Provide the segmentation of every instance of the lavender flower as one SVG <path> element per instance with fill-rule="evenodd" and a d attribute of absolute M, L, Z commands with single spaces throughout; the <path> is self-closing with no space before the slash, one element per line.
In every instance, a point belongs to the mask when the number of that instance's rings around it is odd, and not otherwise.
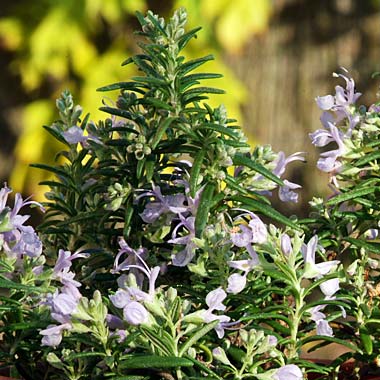
<path fill-rule="evenodd" d="M 290 237 L 286 234 L 282 234 L 284 235 L 281 235 L 281 250 L 285 256 L 289 256 L 293 250 Z"/>
<path fill-rule="evenodd" d="M 226 290 L 229 294 L 230 293 L 236 294 L 240 292 L 245 288 L 247 279 L 246 277 L 246 273 L 242 275 L 235 273 L 231 275 L 230 275 L 228 279 L 228 286 Z"/>
<path fill-rule="evenodd" d="M 62 135 L 66 141 L 70 144 L 72 144 L 83 143 L 87 141 L 88 137 L 89 136 L 84 136 L 84 132 L 80 127 L 76 126 L 72 126 L 66 131 L 62 133 Z"/>
<path fill-rule="evenodd" d="M 123 266 L 117 265 L 120 270 L 132 270 L 134 269 L 140 271 L 145 275 L 149 282 L 148 292 L 145 292 L 137 287 L 129 286 L 124 289 L 118 289 L 117 292 L 109 297 L 112 303 L 118 308 L 122 308 L 124 318 L 129 324 L 136 325 L 147 322 L 149 318 L 149 313 L 142 303 L 145 302 L 150 303 L 154 308 L 155 288 L 155 282 L 161 269 L 158 265 L 152 269 L 149 268 L 141 256 L 134 250 L 135 258 L 140 262 L 135 264 L 124 264 Z"/>
<path fill-rule="evenodd" d="M 267 230 L 265 225 L 258 216 L 251 212 L 246 210 L 242 210 L 246 212 L 238 216 L 235 221 L 240 219 L 244 216 L 248 216 L 251 218 L 247 226 L 244 224 L 240 224 L 237 226 L 235 226 L 231 229 L 230 234 L 231 240 L 234 245 L 238 247 L 246 247 L 251 244 L 257 243 L 260 244 L 264 243 L 267 239 Z"/>
<path fill-rule="evenodd" d="M 223 302 L 227 295 L 223 289 L 219 288 L 209 292 L 206 297 L 206 303 L 209 308 L 203 311 L 202 316 L 204 322 L 209 323 L 215 320 L 219 320 L 219 324 L 215 327 L 215 331 L 216 331 L 219 338 L 222 338 L 224 335 L 224 324 L 230 320 L 230 317 L 223 315 L 217 315 L 213 314 L 213 310 L 224 311 L 226 307 Z"/>
<path fill-rule="evenodd" d="M 133 325 L 137 325 L 148 322 L 149 317 L 149 313 L 143 305 L 136 301 L 131 301 L 124 307 L 123 312 L 124 319 L 130 324 Z"/>
<path fill-rule="evenodd" d="M 303 379 L 303 375 L 301 369 L 297 366 L 293 364 L 288 364 L 278 369 L 272 377 L 273 380 L 301 380 Z"/>
<path fill-rule="evenodd" d="M 72 327 L 70 323 L 63 323 L 65 324 L 57 325 L 48 325 L 47 329 L 42 330 L 39 332 L 43 337 L 41 341 L 42 345 L 53 347 L 55 348 L 61 343 L 62 339 L 62 335 L 63 331 L 68 330 Z"/>
<path fill-rule="evenodd" d="M 333 336 L 333 331 L 326 320 L 326 315 L 320 311 L 326 307 L 326 305 L 317 305 L 317 306 L 311 309 L 311 315 L 310 319 L 316 322 L 316 331 L 317 335 L 329 336 Z"/>
<path fill-rule="evenodd" d="M 305 159 L 302 152 L 297 152 L 287 157 L 285 156 L 284 152 L 280 151 L 275 162 L 276 166 L 272 173 L 281 178 L 285 171 L 288 164 L 293 161 L 305 161 Z M 279 187 L 279 197 L 281 201 L 286 202 L 290 201 L 296 203 L 298 200 L 298 194 L 291 190 L 297 189 L 302 187 L 301 186 L 287 180 L 284 180 L 284 185 Z"/>
<path fill-rule="evenodd" d="M 330 133 L 332 141 L 335 141 L 338 146 L 338 149 L 336 149 L 322 153 L 320 158 L 317 163 L 317 167 L 321 170 L 327 172 L 336 172 L 342 165 L 337 159 L 345 155 L 347 151 L 347 149 L 344 142 L 343 137 L 337 128 L 333 124 L 329 123 Z"/>
<path fill-rule="evenodd" d="M 172 235 L 172 239 L 167 242 L 175 245 L 185 245 L 184 249 L 172 256 L 172 261 L 173 265 L 183 267 L 190 263 L 194 257 L 197 246 L 194 239 L 196 238 L 195 233 L 195 217 L 191 216 L 187 218 L 180 216 L 181 222 L 177 225 L 173 231 Z M 183 236 L 177 237 L 177 232 L 180 227 L 185 227 L 188 233 Z"/>
<path fill-rule="evenodd" d="M 341 262 L 337 260 L 328 261 L 315 264 L 315 255 L 318 243 L 318 236 L 316 235 L 311 238 L 307 244 L 302 244 L 301 250 L 303 257 L 305 261 L 305 267 L 304 278 L 310 279 L 319 277 L 324 275 L 330 272 L 332 268 L 333 268 Z"/>
<path fill-rule="evenodd" d="M 161 215 L 166 214 L 180 214 L 186 212 L 187 208 L 184 204 L 185 200 L 185 196 L 183 194 L 167 195 L 163 196 L 159 186 L 154 186 L 152 191 L 146 191 L 141 194 L 138 198 L 145 197 L 154 197 L 156 201 L 152 201 L 146 204 L 144 211 L 140 215 L 145 223 L 154 223 Z"/>

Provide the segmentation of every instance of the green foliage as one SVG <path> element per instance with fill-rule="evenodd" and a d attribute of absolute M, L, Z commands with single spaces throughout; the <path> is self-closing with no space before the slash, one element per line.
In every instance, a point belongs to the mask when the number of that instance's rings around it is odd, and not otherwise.
<path fill-rule="evenodd" d="M 131 66 L 127 69 L 119 66 L 126 52 L 130 54 L 136 49 L 134 40 L 125 38 L 131 34 L 135 10 L 142 12 L 148 8 L 145 0 L 122 1 L 114 0 L 100 1 L 96 0 L 51 2 L 44 0 L 30 4 L 26 1 L 7 5 L 9 14 L 0 18 L 0 39 L 6 50 L 13 53 L 12 70 L 21 77 L 23 96 L 31 99 L 21 112 L 22 117 L 19 122 L 21 129 L 16 149 L 16 163 L 9 182 L 15 190 L 34 194 L 41 201 L 46 188 L 36 186 L 39 181 L 48 179 L 44 173 L 28 168 L 30 162 L 53 163 L 54 152 L 61 148 L 54 139 L 49 138 L 40 128 L 41 124 L 53 121 L 52 99 L 65 88 L 69 88 L 84 108 L 92 110 L 91 119 L 95 121 L 103 117 L 103 113 L 97 109 L 104 95 L 94 90 L 105 84 L 138 74 Z M 223 101 L 236 117 L 241 118 L 239 106 L 246 100 L 246 89 L 222 61 L 218 60 L 210 64 L 209 69 L 224 72 L 227 78 L 219 80 L 219 85 L 228 91 Z M 262 10 L 261 3 L 254 7 L 250 7 L 263 22 L 259 28 L 254 26 L 245 29 L 247 33 L 244 37 L 230 33 L 228 42 L 226 36 L 219 33 L 215 37 L 225 49 L 230 50 L 266 25 L 271 6 L 266 4 Z M 207 28 L 207 35 L 215 35 L 215 29 L 225 30 L 220 25 L 230 21 L 218 18 L 224 8 L 216 5 L 212 11 L 208 11 L 209 5 L 196 2 L 188 2 L 189 11 L 194 14 L 207 15 L 203 23 Z M 190 58 L 204 51 L 220 56 L 220 48 L 214 49 L 213 44 L 214 38 L 202 40 L 202 44 L 198 44 L 198 51 L 186 50 L 186 56 Z M 211 95 L 211 102 L 215 107 L 220 101 Z M 210 84 L 209 78 L 205 76 L 206 86 Z M 244 8 L 243 0 L 237 2 Z M 243 29 L 234 27 L 235 32 Z"/>

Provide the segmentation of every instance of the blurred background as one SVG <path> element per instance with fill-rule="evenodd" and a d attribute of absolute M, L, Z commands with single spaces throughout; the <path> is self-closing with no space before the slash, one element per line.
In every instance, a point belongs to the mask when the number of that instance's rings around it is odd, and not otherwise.
<path fill-rule="evenodd" d="M 356 81 L 358 90 L 364 93 L 360 103 L 369 104 L 375 101 L 380 79 L 371 79 L 371 73 L 380 70 L 380 0 L 171 0 L 18 0 L 8 1 L 2 0 L 0 5 L 0 183 L 6 181 L 14 190 L 41 200 L 45 189 L 38 186 L 38 182 L 45 179 L 46 173 L 28 166 L 32 162 L 51 163 L 60 147 L 41 126 L 48 125 L 56 118 L 55 100 L 66 87 L 74 94 L 76 100 L 95 121 L 106 116 L 99 111 L 104 94 L 96 92 L 96 88 L 116 81 L 127 80 L 134 74 L 132 66 L 121 67 L 121 62 L 138 51 L 133 33 L 139 26 L 134 15 L 136 9 L 143 13 L 148 9 L 167 17 L 179 6 L 187 7 L 189 15 L 189 28 L 202 26 L 198 39 L 192 41 L 184 53 L 189 59 L 212 53 L 217 60 L 204 66 L 205 71 L 224 73 L 223 79 L 213 81 L 212 85 L 226 90 L 228 94 L 209 99 L 212 106 L 225 103 L 231 117 L 237 118 L 249 137 L 252 144 L 271 144 L 275 150 L 282 150 L 288 155 L 297 151 L 307 152 L 307 164 L 295 163 L 289 174 L 294 182 L 303 184 L 304 190 L 297 205 L 292 206 L 284 212 L 305 215 L 312 195 L 326 194 L 327 175 L 316 171 L 315 165 L 318 154 L 310 143 L 308 134 L 319 127 L 319 111 L 314 100 L 316 96 L 334 93 L 334 86 L 340 82 L 330 76 L 342 66 L 348 69 Z"/>

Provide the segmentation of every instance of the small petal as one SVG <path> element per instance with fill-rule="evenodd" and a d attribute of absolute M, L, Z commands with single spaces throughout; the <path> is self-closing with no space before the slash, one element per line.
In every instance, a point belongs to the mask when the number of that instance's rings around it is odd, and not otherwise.
<path fill-rule="evenodd" d="M 123 314 L 124 318 L 129 324 L 134 325 L 138 325 L 147 322 L 149 317 L 149 314 L 145 307 L 139 303 L 135 301 L 132 301 L 125 306 L 123 310 Z"/>
<path fill-rule="evenodd" d="M 332 337 L 333 335 L 333 331 L 331 327 L 330 327 L 328 323 L 325 319 L 321 319 L 316 321 L 317 330 L 316 331 L 317 335 L 329 336 Z"/>
<path fill-rule="evenodd" d="M 286 234 L 283 234 L 281 237 L 281 250 L 284 254 L 285 256 L 289 256 L 293 250 L 290 237 Z"/>
<path fill-rule="evenodd" d="M 278 369 L 273 377 L 274 380 L 301 380 L 303 379 L 303 375 L 301 369 L 297 366 L 293 364 L 289 364 L 282 367 Z"/>
<path fill-rule="evenodd" d="M 206 297 L 206 304 L 209 306 L 210 310 L 221 310 L 221 311 L 225 310 L 226 306 L 225 307 L 222 303 L 227 296 L 226 292 L 221 288 L 220 287 L 210 292 L 209 292 Z"/>
<path fill-rule="evenodd" d="M 87 137 L 83 135 L 83 131 L 80 127 L 76 126 L 73 126 L 64 132 L 62 134 L 65 140 L 70 144 L 75 144 L 86 141 L 87 139 Z"/>
<path fill-rule="evenodd" d="M 320 288 L 323 294 L 328 297 L 332 297 L 339 289 L 339 280 L 338 278 L 335 278 L 328 280 L 320 284 Z"/>
<path fill-rule="evenodd" d="M 333 96 L 331 95 L 327 95 L 325 96 L 317 97 L 316 100 L 318 107 L 324 111 L 329 110 L 334 106 L 335 101 Z"/>
<path fill-rule="evenodd" d="M 241 275 L 236 273 L 231 275 L 230 275 L 228 279 L 228 286 L 226 290 L 229 293 L 236 294 L 240 292 L 245 288 L 246 284 L 246 275 Z"/>

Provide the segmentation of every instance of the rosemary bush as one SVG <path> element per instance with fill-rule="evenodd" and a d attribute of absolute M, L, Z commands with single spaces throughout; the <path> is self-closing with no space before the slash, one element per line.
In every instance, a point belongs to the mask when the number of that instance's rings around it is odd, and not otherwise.
<path fill-rule="evenodd" d="M 380 249 L 378 241 L 380 105 L 358 106 L 354 82 L 346 71 L 339 75 L 347 86 L 336 86 L 336 94 L 317 97 L 323 128 L 311 134 L 312 143 L 319 147 L 327 146 L 317 165 L 330 175 L 331 196 L 326 200 L 315 198 L 310 202 L 314 209 L 308 219 L 287 218 L 273 208 L 270 201 L 273 195 L 285 202 L 296 202 L 300 186 L 285 178 L 287 164 L 304 160 L 302 152 L 287 156 L 266 146 L 250 147 L 243 132 L 222 106 L 212 109 L 205 101 L 209 93 L 223 93 L 219 89 L 202 86 L 202 80 L 221 77 L 198 69 L 213 56 L 186 61 L 181 51 L 200 29 L 185 31 L 186 11 L 180 8 L 167 22 L 150 12 L 145 16 L 137 14 L 141 27 L 139 45 L 142 51 L 122 64 L 135 64 L 141 74 L 128 81 L 105 86 L 98 91 L 119 91 L 117 101 L 105 103 L 101 108 L 109 117 L 94 123 L 66 90 L 57 101 L 60 120 L 44 128 L 66 147 L 57 154 L 57 166 L 32 165 L 50 171 L 55 177 L 42 183 L 50 187 L 43 206 L 16 195 L 13 208 L 6 205 L 10 189 L 4 186 L 0 193 L 1 289 L 0 361 L 25 379 L 220 379 L 295 380 L 305 378 L 309 372 L 317 373 L 321 379 L 337 379 L 342 364 L 350 358 L 354 363 L 353 377 L 359 378 L 380 362 L 378 262 Z M 346 347 L 348 351 L 325 366 L 305 359 L 302 354 L 332 343 Z M 44 220 L 36 230 L 25 224 L 28 218 L 19 212 L 28 203 L 44 209 Z"/>

